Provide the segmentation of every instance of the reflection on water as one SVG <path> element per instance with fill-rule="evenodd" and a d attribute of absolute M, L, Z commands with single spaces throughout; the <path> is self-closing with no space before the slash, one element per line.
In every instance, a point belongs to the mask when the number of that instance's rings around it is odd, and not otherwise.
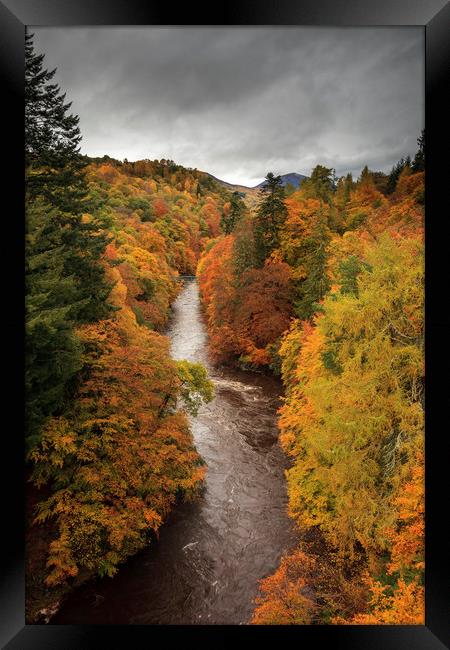
<path fill-rule="evenodd" d="M 292 527 L 286 513 L 287 496 L 284 478 L 285 458 L 277 442 L 276 411 L 279 405 L 280 384 L 276 379 L 255 373 L 216 368 L 208 361 L 206 332 L 200 316 L 197 282 L 190 281 L 174 304 L 174 315 L 169 331 L 173 358 L 203 362 L 215 384 L 216 396 L 211 403 L 202 407 L 192 424 L 195 443 L 208 467 L 205 494 L 196 502 L 179 506 L 161 530 L 159 541 L 129 560 L 113 579 L 106 578 L 89 583 L 73 593 L 51 623 L 73 624 L 246 624 L 250 619 L 259 579 L 271 573 L 277 566 L 281 555 L 293 542 Z"/>

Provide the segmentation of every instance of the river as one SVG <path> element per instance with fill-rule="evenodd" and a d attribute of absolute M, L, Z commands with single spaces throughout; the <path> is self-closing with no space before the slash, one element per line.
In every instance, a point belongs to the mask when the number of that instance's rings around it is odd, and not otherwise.
<path fill-rule="evenodd" d="M 284 472 L 288 463 L 278 443 L 276 416 L 281 386 L 277 379 L 257 373 L 215 367 L 208 358 L 207 335 L 201 316 L 197 281 L 186 282 L 173 307 L 174 312 L 168 332 L 173 357 L 202 363 L 207 369 L 216 391 L 215 400 L 201 408 L 197 417 L 191 419 L 195 445 L 207 464 L 206 488 L 202 497 L 194 503 L 179 505 L 161 529 L 159 540 L 126 562 L 114 578 L 98 579 L 80 587 L 70 595 L 50 623 L 59 624 L 246 624 L 250 621 L 259 580 L 274 571 L 283 552 L 294 543 L 292 524 L 286 513 L 287 499 Z"/>

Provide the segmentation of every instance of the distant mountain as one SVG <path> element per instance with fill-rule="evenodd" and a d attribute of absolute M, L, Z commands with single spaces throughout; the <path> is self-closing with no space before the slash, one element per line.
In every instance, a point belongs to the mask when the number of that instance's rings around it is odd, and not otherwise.
<path fill-rule="evenodd" d="M 257 190 L 261 188 L 266 183 L 263 181 L 257 185 L 252 187 L 241 185 L 229 183 L 218 178 L 208 173 L 208 175 L 221 185 L 225 187 L 231 191 L 236 191 L 245 193 L 251 190 Z M 306 178 L 309 178 L 302 174 L 291 172 L 293 173 L 289 173 L 281 175 L 282 184 L 285 186 L 289 183 L 297 189 Z"/>
<path fill-rule="evenodd" d="M 249 187 L 242 185 L 232 184 L 218 178 L 207 172 L 204 172 L 215 181 L 229 191 L 234 192 L 238 192 L 248 207 L 252 208 L 256 207 L 260 198 L 259 190 L 264 185 L 265 181 L 253 187 Z M 308 177 L 304 175 L 296 173 L 288 173 L 281 176 L 283 186 L 285 186 L 289 183 L 297 189 L 301 184 Z"/>
<path fill-rule="evenodd" d="M 281 175 L 282 185 L 285 186 L 289 183 L 290 184 L 297 189 L 301 184 L 307 177 L 307 176 L 297 173 L 289 173 Z M 262 181 L 261 183 L 257 185 L 254 189 L 258 189 L 264 186 L 265 182 L 266 181 Z"/>

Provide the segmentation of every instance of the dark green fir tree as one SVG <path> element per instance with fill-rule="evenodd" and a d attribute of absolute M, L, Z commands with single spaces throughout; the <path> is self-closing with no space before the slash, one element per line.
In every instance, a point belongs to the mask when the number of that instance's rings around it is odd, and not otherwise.
<path fill-rule="evenodd" d="M 275 248 L 279 247 L 279 240 L 280 228 L 284 223 L 287 216 L 287 209 L 285 203 L 285 193 L 282 183 L 281 176 L 275 176 L 271 171 L 266 176 L 264 184 L 260 190 L 260 195 L 261 199 L 258 208 L 254 224 L 254 234 L 256 258 L 257 265 L 262 267 L 265 260 Z"/>
<path fill-rule="evenodd" d="M 418 151 L 417 151 L 412 163 L 412 169 L 413 173 L 425 171 L 425 130 L 423 129 L 420 136 L 417 141 L 418 147 Z"/>
<path fill-rule="evenodd" d="M 227 214 L 223 213 L 221 219 L 221 227 L 223 231 L 226 235 L 232 233 L 238 223 L 244 214 L 246 210 L 245 205 L 240 196 L 238 192 L 233 192 L 231 197 L 230 204 L 230 208 Z"/>
<path fill-rule="evenodd" d="M 93 321 L 108 315 L 110 309 L 106 301 L 111 288 L 105 281 L 103 268 L 99 262 L 108 241 L 106 230 L 108 220 L 89 197 L 85 173 L 86 159 L 80 154 L 79 147 L 81 139 L 78 117 L 68 113 L 71 104 L 67 103 L 57 84 L 51 83 L 56 70 L 48 71 L 43 67 L 44 55 L 34 53 L 32 35 L 26 34 L 25 120 L 26 201 L 27 207 L 38 198 L 43 199 L 46 204 L 57 209 L 57 217 L 62 233 L 62 242 L 65 247 L 65 273 L 73 278 L 78 291 L 77 306 L 72 315 L 77 322 Z M 88 217 L 82 218 L 88 212 Z"/>
<path fill-rule="evenodd" d="M 78 325 L 107 317 L 112 312 L 107 300 L 111 287 L 106 281 L 104 269 L 100 261 L 109 238 L 106 230 L 107 219 L 90 199 L 85 173 L 86 161 L 79 153 L 81 137 L 77 117 L 68 112 L 70 107 L 57 84 L 51 83 L 56 70 L 48 71 L 43 68 L 44 55 L 34 53 L 32 35 L 26 34 L 25 133 L 26 229 L 26 355 L 27 433 L 29 441 L 35 441 L 46 418 L 63 410 L 73 391 L 77 375 L 81 369 L 82 347 L 74 331 Z"/>

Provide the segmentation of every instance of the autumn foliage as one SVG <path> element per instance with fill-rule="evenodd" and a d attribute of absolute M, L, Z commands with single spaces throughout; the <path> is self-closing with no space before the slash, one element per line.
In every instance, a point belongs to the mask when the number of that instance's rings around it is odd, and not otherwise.
<path fill-rule="evenodd" d="M 194 498 L 201 490 L 206 469 L 193 443 L 188 417 L 213 397 L 213 388 L 202 365 L 172 360 L 164 330 L 183 275 L 198 275 L 211 352 L 216 361 L 279 373 L 285 388 L 279 416 L 280 443 L 293 462 L 286 473 L 290 514 L 300 534 L 297 548 L 284 555 L 276 572 L 262 581 L 252 623 L 261 624 L 424 624 L 424 386 L 423 275 L 424 133 L 414 161 L 401 160 L 389 175 L 364 169 L 355 183 L 350 175 L 336 180 L 332 169 L 318 165 L 299 189 L 287 198 L 280 179 L 269 172 L 256 210 L 252 213 L 236 192 L 231 194 L 207 174 L 166 160 L 117 161 L 108 157 L 89 159 L 79 153 L 80 131 L 63 95 L 26 36 L 26 310 L 27 474 L 33 498 L 28 498 L 27 619 L 34 623 L 39 606 L 94 574 L 112 576 L 120 563 L 151 541 L 178 500 Z"/>
<path fill-rule="evenodd" d="M 214 394 L 203 367 L 186 361 L 174 362 L 170 356 L 168 339 L 163 335 L 172 303 L 181 288 L 180 274 L 193 274 L 201 250 L 216 232 L 227 194 L 196 173 L 177 166 L 170 176 L 171 162 L 122 163 L 110 159 L 90 162 L 84 172 L 88 196 L 98 208 L 95 217 L 87 211 L 79 218 L 104 245 L 98 261 L 107 287 L 107 309 L 104 317 L 66 322 L 64 336 L 77 355 L 64 395 L 29 439 L 28 464 L 31 483 L 41 492 L 29 521 L 29 571 L 39 571 L 41 583 L 29 577 L 35 586 L 28 589 L 28 615 L 32 621 L 38 605 L 94 574 L 113 576 L 121 562 L 151 541 L 177 500 L 194 498 L 202 488 L 206 468 L 193 443 L 187 414 L 195 415 L 202 401 L 209 401 Z M 44 332 L 45 314 L 35 304 L 36 331 Z M 29 210 L 37 211 L 42 223 L 51 209 L 30 203 Z M 31 541 L 39 536 L 42 528 L 47 543 L 35 550 Z M 33 222 L 29 249 L 31 266 L 31 247 L 39 233 Z M 60 279 L 61 295 L 71 280 Z M 38 249 L 35 257 L 41 263 L 46 260 Z M 36 267 L 48 284 L 47 276 Z M 48 367 L 50 377 L 56 370 Z"/>
<path fill-rule="evenodd" d="M 169 357 L 167 339 L 138 325 L 130 308 L 122 307 L 117 318 L 83 327 L 78 333 L 85 347 L 85 362 L 90 366 L 89 376 L 80 388 L 71 411 L 50 420 L 44 428 L 40 445 L 33 449 L 29 457 L 34 464 L 33 480 L 37 484 L 52 481 L 54 488 L 52 496 L 39 504 L 36 522 L 42 522 L 50 517 L 57 518 L 59 535 L 51 544 L 47 564 L 50 570 L 46 580 L 47 585 L 55 585 L 75 575 L 83 568 L 95 570 L 101 574 L 113 575 L 119 562 L 148 542 L 150 530 L 156 532 L 179 495 L 193 496 L 201 485 L 205 469 L 193 445 L 186 414 L 174 408 L 181 384 L 176 365 Z M 121 301 L 125 286 L 118 278 L 113 302 Z"/>
<path fill-rule="evenodd" d="M 251 268 L 238 275 L 234 267 L 233 253 L 235 240 L 231 234 L 220 241 L 203 256 L 198 268 L 199 281 L 208 319 L 211 351 L 217 360 L 225 363 L 239 357 L 242 364 L 255 367 L 269 364 L 272 357 L 271 346 L 289 325 L 289 320 L 292 313 L 292 302 L 291 273 L 288 265 L 280 260 L 268 258 L 262 268 Z"/>
<path fill-rule="evenodd" d="M 364 169 L 357 183 L 348 177 L 340 180 L 334 190 L 328 168 L 318 167 L 302 188 L 285 199 L 286 213 L 277 230 L 277 243 L 261 266 L 254 252 L 256 236 L 252 239 L 252 218 L 232 235 L 218 239 L 200 259 L 198 272 L 213 354 L 221 361 L 253 366 L 269 366 L 280 373 L 285 387 L 284 402 L 279 414 L 280 442 L 293 463 L 287 472 L 289 512 L 301 532 L 314 536 L 316 545 L 300 541 L 297 549 L 284 556 L 276 573 L 262 581 L 253 621 L 257 624 L 306 624 L 315 623 L 358 624 L 422 624 L 424 619 L 424 503 L 423 499 L 424 357 L 423 307 L 424 281 L 423 211 L 424 173 L 405 166 L 398 174 L 394 191 L 386 191 L 382 177 Z"/>

